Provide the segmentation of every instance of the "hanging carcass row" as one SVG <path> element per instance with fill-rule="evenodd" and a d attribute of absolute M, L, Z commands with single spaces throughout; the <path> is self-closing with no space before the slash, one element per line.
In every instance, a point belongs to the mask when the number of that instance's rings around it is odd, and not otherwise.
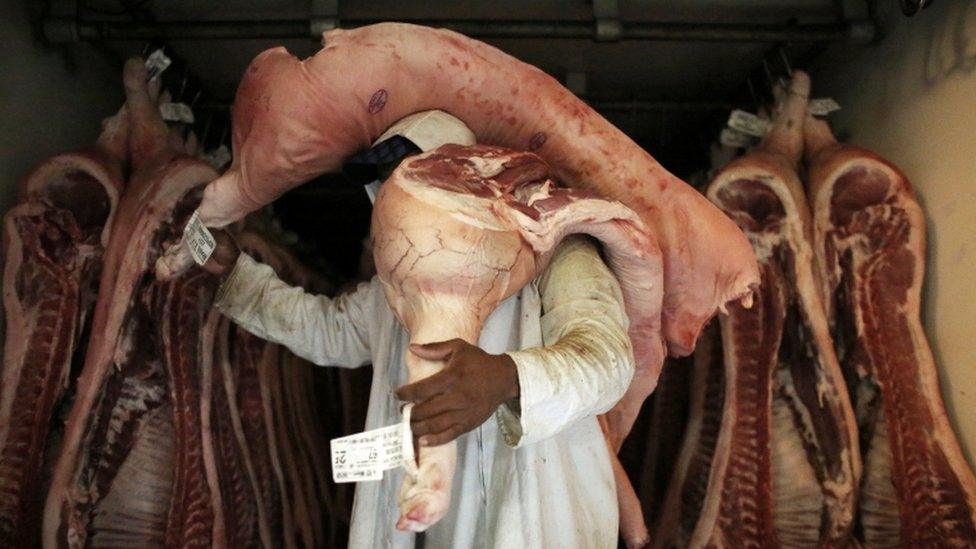
<path fill-rule="evenodd" d="M 213 447 L 216 476 L 224 504 L 228 546 L 239 546 L 258 541 L 265 547 L 302 545 L 308 547 L 335 546 L 342 533 L 336 521 L 345 510 L 337 509 L 336 497 L 330 492 L 325 445 L 326 438 L 318 421 L 311 379 L 312 365 L 276 345 L 247 332 L 223 316 L 218 323 L 211 374 L 210 427 L 208 436 Z M 256 259 L 272 267 L 283 280 L 300 287 L 322 287 L 318 277 L 268 237 L 248 229 L 234 236 L 240 247 Z"/>
<path fill-rule="evenodd" d="M 746 231 L 759 259 L 763 282 L 752 311 L 733 304 L 727 317 L 721 318 L 725 397 L 721 410 L 721 429 L 711 454 L 708 484 L 693 530 L 674 537 L 679 540 L 690 534 L 691 545 L 750 546 L 844 546 L 851 534 L 861 467 L 858 452 L 856 424 L 827 327 L 811 245 L 809 213 L 797 172 L 803 145 L 802 129 L 810 86 L 808 75 L 797 71 L 784 93 L 768 134 L 755 150 L 725 167 L 708 188 L 708 197 L 725 211 Z M 715 407 L 708 414 L 720 413 Z"/>
<path fill-rule="evenodd" d="M 140 60 L 127 62 L 124 79 L 130 128 L 129 143 L 133 171 L 120 203 L 106 253 L 89 345 L 45 506 L 43 540 L 45 545 L 99 546 L 181 544 L 209 535 L 215 524 L 212 488 L 206 483 L 199 411 L 199 373 L 208 339 L 211 344 L 218 314 L 209 311 L 217 281 L 197 270 L 167 284 L 155 283 L 150 268 L 166 242 L 178 239 L 182 226 L 200 200 L 202 185 L 217 175 L 210 167 L 175 150 L 146 82 L 146 71 Z"/>
<path fill-rule="evenodd" d="M 976 542 L 976 481 L 947 418 L 941 396 L 936 365 L 920 320 L 922 283 L 925 269 L 925 217 L 908 180 L 896 167 L 864 148 L 838 144 L 825 123 L 811 118 L 806 121 L 806 145 L 816 253 L 822 268 L 822 289 L 830 314 L 834 341 L 856 412 L 865 472 L 860 494 L 857 535 L 867 546 L 973 546 Z"/>
<path fill-rule="evenodd" d="M 212 307 L 218 280 L 198 268 L 166 283 L 156 281 L 151 269 L 165 245 L 175 243 L 202 195 L 203 185 L 217 176 L 210 167 L 187 155 L 188 144 L 162 122 L 141 61 L 128 62 L 125 73 L 133 172 L 120 203 L 116 224 L 107 251 L 90 344 L 45 508 L 43 538 L 45 546 L 284 546 L 324 546 L 336 539 L 336 528 L 327 531 L 323 519 L 330 514 L 324 444 L 309 388 L 310 366 L 278 347 L 235 328 Z M 299 285 L 308 281 L 295 259 L 246 232 L 241 243 Z"/>
<path fill-rule="evenodd" d="M 235 160 L 228 172 L 208 187 L 199 211 L 203 224 L 221 227 L 274 200 L 285 191 L 338 166 L 345 157 L 365 147 L 396 120 L 421 110 L 442 109 L 462 119 L 483 143 L 534 151 L 551 165 L 557 178 L 571 187 L 590 189 L 633 208 L 655 235 L 663 253 L 664 293 L 660 326 L 672 354 L 689 354 L 704 323 L 729 301 L 749 300 L 759 277 L 754 255 L 741 231 L 713 205 L 669 172 L 612 125 L 546 74 L 487 45 L 451 32 L 403 24 L 381 24 L 353 30 L 336 30 L 323 34 L 324 49 L 302 62 L 280 47 L 260 54 L 244 74 L 233 108 Z M 611 446 L 617 449 L 630 428 L 644 398 L 652 391 L 661 365 L 654 364 L 606 423 Z M 193 263 L 185 243 L 168 251 L 156 266 L 160 278 L 172 277 Z M 654 345 L 635 340 L 635 347 Z"/>
<path fill-rule="evenodd" d="M 40 515 L 51 456 L 60 445 L 62 412 L 69 406 L 75 378 L 84 356 L 102 265 L 102 257 L 109 240 L 118 201 L 123 188 L 128 148 L 128 117 L 125 108 L 103 122 L 102 134 L 93 148 L 54 156 L 33 169 L 23 181 L 21 203 L 10 210 L 5 216 L 3 296 L 6 330 L 0 397 L 0 546 L 29 546 L 35 544 L 40 534 Z"/>

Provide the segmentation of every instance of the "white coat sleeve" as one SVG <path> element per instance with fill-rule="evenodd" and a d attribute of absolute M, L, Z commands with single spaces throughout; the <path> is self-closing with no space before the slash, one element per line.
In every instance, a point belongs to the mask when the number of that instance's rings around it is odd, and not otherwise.
<path fill-rule="evenodd" d="M 623 396 L 634 374 L 634 360 L 619 283 L 600 257 L 596 245 L 586 237 L 573 237 L 563 242 L 555 254 L 546 273 L 538 280 L 542 306 L 542 325 L 543 347 L 508 353 L 516 364 L 520 386 L 520 398 L 501 406 L 497 415 L 507 445 L 517 447 L 550 437 L 584 417 L 606 412 Z"/>
<path fill-rule="evenodd" d="M 297 355 L 318 365 L 330 365 L 346 367 L 358 367 L 369 363 L 371 358 L 368 338 L 369 306 L 369 286 L 363 282 L 354 292 L 332 299 L 326 296 L 307 293 L 301 288 L 291 286 L 280 280 L 271 267 L 256 261 L 245 253 L 241 253 L 233 269 L 220 287 L 215 304 L 216 308 L 250 333 L 284 346 Z"/>

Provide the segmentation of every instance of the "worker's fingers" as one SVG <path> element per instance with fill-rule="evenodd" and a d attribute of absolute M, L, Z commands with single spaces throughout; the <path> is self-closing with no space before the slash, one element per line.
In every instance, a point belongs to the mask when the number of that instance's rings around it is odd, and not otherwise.
<path fill-rule="evenodd" d="M 211 274 L 222 275 L 231 269 L 236 262 L 240 253 L 239 248 L 233 238 L 226 230 L 220 229 L 212 229 L 212 235 L 216 245 L 210 257 L 202 267 Z"/>
<path fill-rule="evenodd" d="M 432 447 L 446 444 L 456 439 L 467 431 L 462 424 L 454 424 L 453 426 L 441 432 L 435 434 L 422 436 L 419 440 L 420 447 Z"/>
<path fill-rule="evenodd" d="M 167 249 L 162 256 L 158 258 L 155 265 L 156 279 L 162 281 L 166 281 L 176 277 L 187 270 L 194 265 L 194 261 L 187 244 L 182 241 Z"/>
<path fill-rule="evenodd" d="M 446 341 L 429 343 L 425 344 L 411 344 L 409 347 L 410 352 L 421 358 L 426 360 L 439 361 L 446 360 L 463 341 L 459 339 L 454 339 Z"/>
<path fill-rule="evenodd" d="M 434 396 L 415 405 L 411 412 L 411 417 L 412 421 L 419 421 L 428 419 L 448 411 L 460 410 L 464 409 L 464 403 L 448 394 L 440 394 Z"/>
<path fill-rule="evenodd" d="M 460 423 L 462 415 L 454 411 L 449 411 L 427 419 L 419 421 L 415 421 L 411 417 L 411 428 L 415 437 L 422 440 L 424 436 L 440 433 Z"/>
<path fill-rule="evenodd" d="M 429 377 L 414 383 L 403 386 L 396 390 L 395 394 L 398 399 L 409 402 L 419 402 L 427 400 L 436 395 L 446 392 L 454 384 L 454 376 L 445 371 L 441 371 Z"/>

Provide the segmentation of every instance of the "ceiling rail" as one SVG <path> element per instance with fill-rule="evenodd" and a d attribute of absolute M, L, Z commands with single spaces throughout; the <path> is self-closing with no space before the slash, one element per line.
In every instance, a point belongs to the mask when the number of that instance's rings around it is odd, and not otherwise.
<path fill-rule="evenodd" d="M 310 19 L 281 20 L 150 21 L 138 21 L 85 19 L 77 17 L 48 17 L 43 26 L 45 36 L 51 43 L 68 43 L 82 41 L 141 41 L 159 38 L 168 40 L 303 39 L 309 37 Z M 706 23 L 633 22 L 619 21 L 619 32 L 613 35 L 620 40 L 633 41 L 731 42 L 774 43 L 818 43 L 844 41 L 867 43 L 875 37 L 874 24 L 871 20 L 839 21 L 835 24 L 785 24 L 777 25 Z M 607 40 L 607 35 L 599 35 L 592 21 L 510 21 L 429 19 L 409 21 L 417 24 L 450 29 L 475 38 L 560 39 Z M 380 22 L 379 20 L 350 19 L 342 18 L 341 28 L 353 28 Z"/>

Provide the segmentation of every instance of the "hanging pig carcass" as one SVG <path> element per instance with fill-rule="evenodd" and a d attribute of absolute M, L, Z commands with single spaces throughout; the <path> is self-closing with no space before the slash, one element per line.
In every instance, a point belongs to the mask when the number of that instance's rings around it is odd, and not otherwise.
<path fill-rule="evenodd" d="M 58 155 L 41 163 L 22 181 L 20 202 L 5 215 L 3 295 L 6 331 L 0 394 L 0 546 L 25 546 L 35 544 L 40 534 L 40 517 L 51 457 L 60 445 L 62 414 L 70 404 L 73 385 L 84 356 L 105 251 L 124 184 L 128 147 L 128 117 L 125 109 L 104 121 L 101 135 L 92 149 Z"/>
<path fill-rule="evenodd" d="M 976 480 L 961 451 L 942 402 L 935 362 L 920 320 L 922 285 L 925 267 L 925 217 L 908 180 L 895 166 L 863 148 L 836 143 L 826 123 L 810 118 L 806 124 L 806 146 L 816 254 L 823 269 L 822 290 L 831 317 L 833 338 L 856 411 L 865 470 L 861 487 L 857 537 L 869 547 L 976 546 Z"/>
<path fill-rule="evenodd" d="M 217 315 L 209 309 L 217 281 L 197 270 L 168 284 L 156 284 L 150 269 L 166 240 L 175 240 L 201 197 L 201 185 L 217 176 L 211 168 L 176 151 L 147 86 L 145 68 L 138 59 L 127 63 L 124 76 L 130 129 L 129 142 L 133 171 L 120 202 L 106 253 L 87 354 L 44 509 L 44 545 L 99 546 L 181 544 L 210 539 L 222 524 L 213 501 L 218 494 L 207 482 L 199 402 L 201 360 L 206 358 L 205 346 L 212 344 Z"/>
<path fill-rule="evenodd" d="M 721 317 L 724 401 L 707 403 L 706 414 L 721 414 L 721 428 L 711 453 L 708 486 L 689 540 L 692 545 L 749 546 L 845 546 L 853 530 L 857 488 L 861 472 L 856 426 L 828 330 L 811 241 L 810 216 L 797 171 L 803 148 L 803 128 L 810 85 L 807 75 L 797 71 L 782 98 L 770 130 L 756 150 L 724 167 L 709 187 L 707 196 L 733 218 L 745 232 L 757 253 L 763 280 L 754 307 L 749 311 L 734 303 L 726 317 Z"/>

